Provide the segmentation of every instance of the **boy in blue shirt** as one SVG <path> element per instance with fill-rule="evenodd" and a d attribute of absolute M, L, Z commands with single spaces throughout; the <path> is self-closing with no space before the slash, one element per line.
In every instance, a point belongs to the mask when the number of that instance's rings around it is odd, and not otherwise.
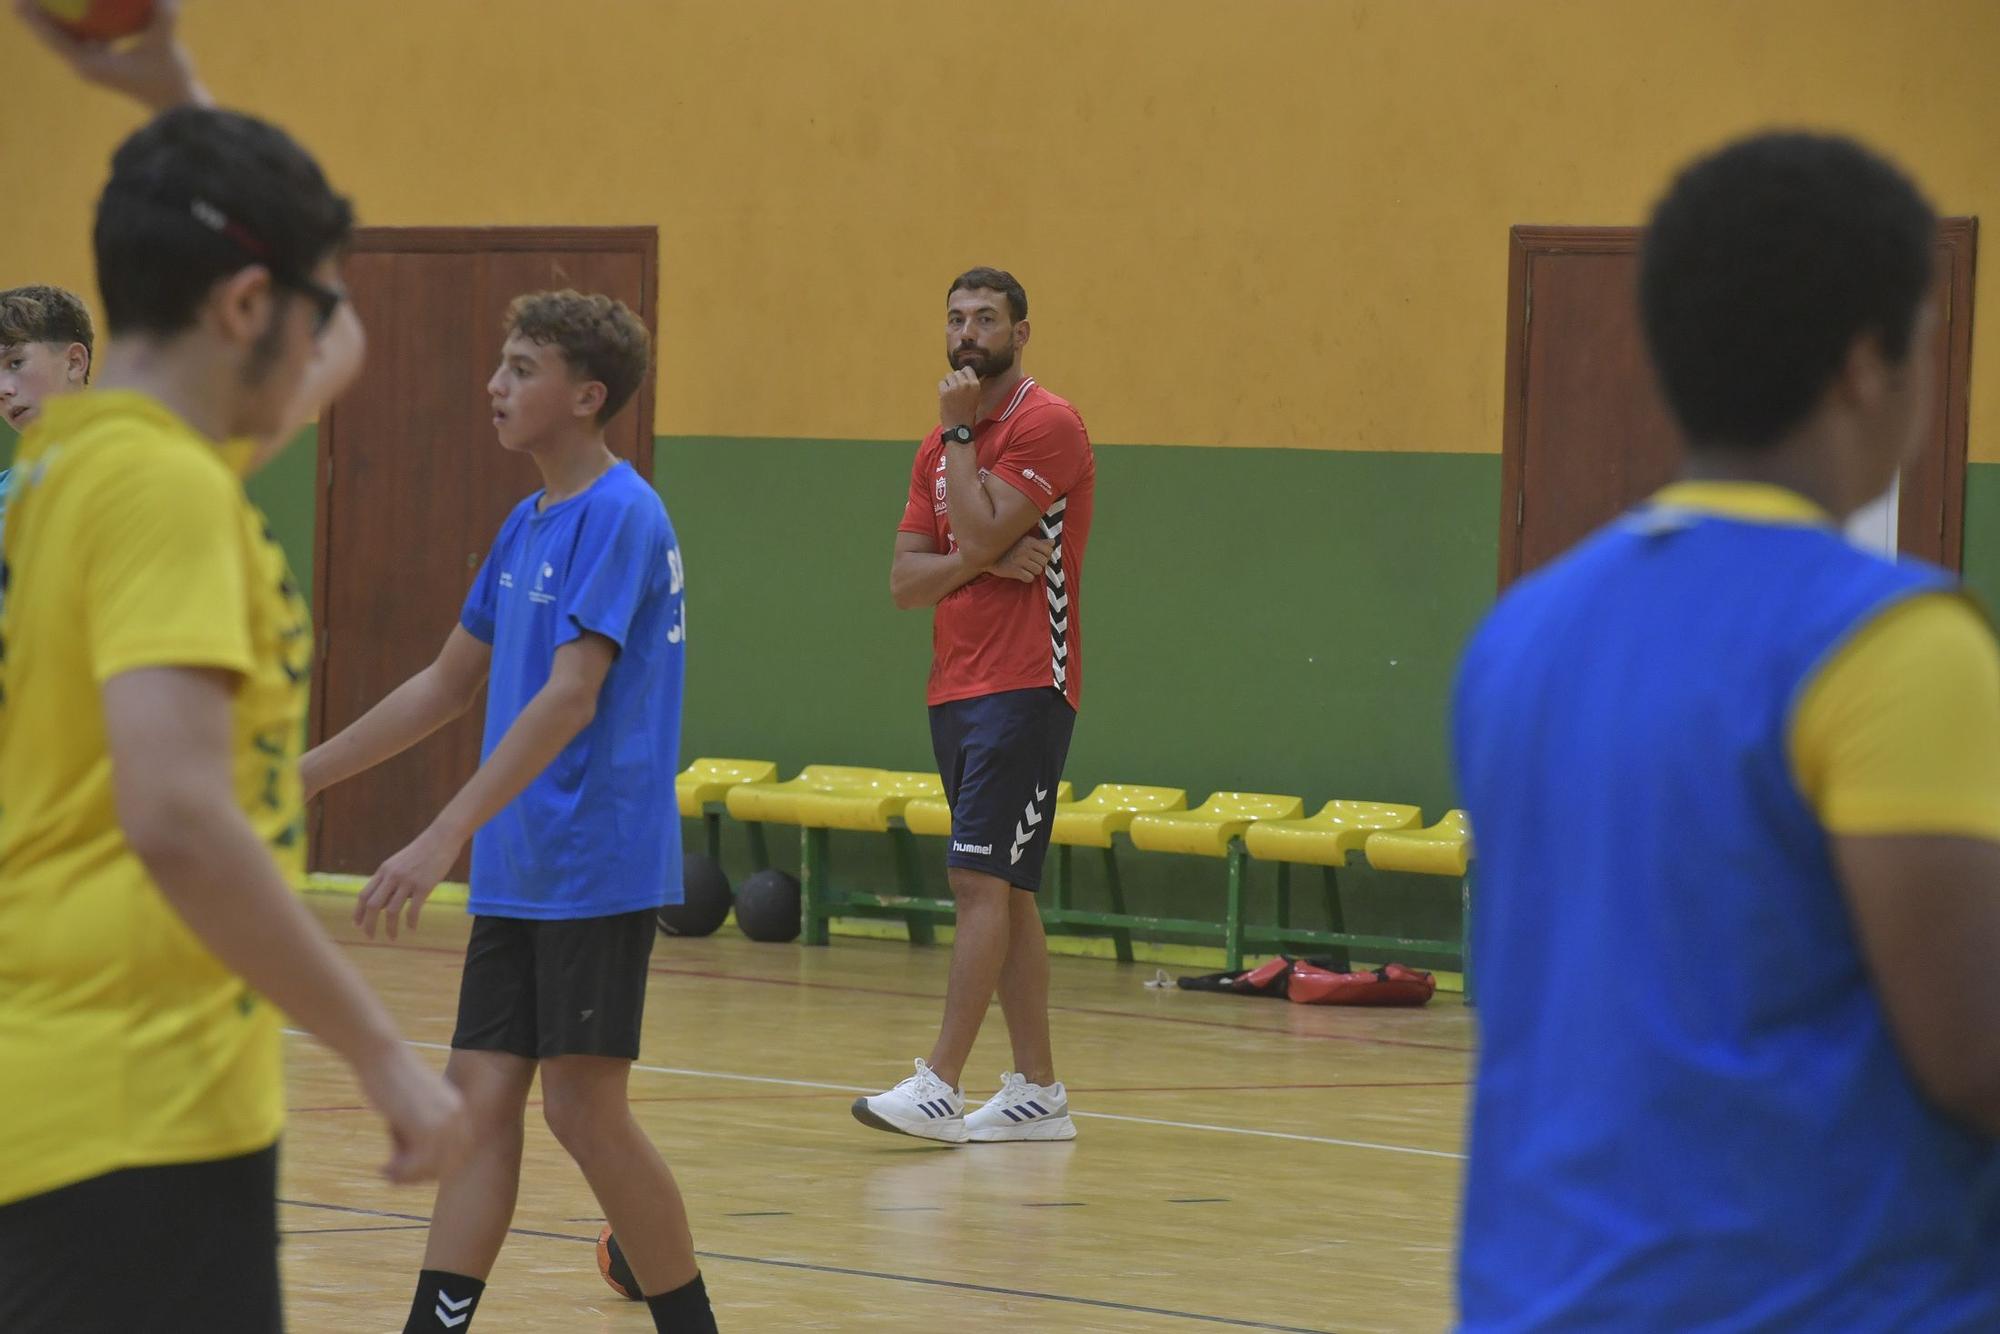
<path fill-rule="evenodd" d="M 483 681 L 488 691 L 481 768 L 423 834 L 380 867 L 357 903 L 355 919 L 371 937 L 379 919 L 393 939 L 406 909 L 409 923 L 472 838 L 471 933 L 447 1075 L 466 1097 L 474 1147 L 459 1170 L 443 1178 L 407 1331 L 466 1330 L 510 1224 L 518 1185 L 526 1099 L 539 1067 L 547 1124 L 583 1171 L 618 1236 L 660 1330 L 698 1334 L 716 1329 L 675 1179 L 630 1113 L 626 1082 L 635 1061 L 657 908 L 679 900 L 681 863 L 675 799 L 684 650 L 683 574 L 672 526 L 657 492 L 606 447 L 603 425 L 630 400 L 648 369 L 649 336 L 633 312 L 609 298 L 566 291 L 522 296 L 510 309 L 501 363 L 488 385 L 499 443 L 534 458 L 546 485 L 507 518 L 437 659 L 302 762 L 308 796 L 397 754 L 469 708 Z"/>

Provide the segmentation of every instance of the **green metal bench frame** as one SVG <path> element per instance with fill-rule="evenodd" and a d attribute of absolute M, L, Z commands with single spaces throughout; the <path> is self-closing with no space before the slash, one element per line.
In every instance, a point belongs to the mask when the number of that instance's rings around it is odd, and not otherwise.
<path fill-rule="evenodd" d="M 1282 949 L 1295 946 L 1322 947 L 1339 970 L 1350 966 L 1351 951 L 1359 949 L 1388 956 L 1408 955 L 1431 956 L 1455 960 L 1462 971 L 1466 998 L 1471 999 L 1470 908 L 1473 870 L 1469 865 L 1460 887 L 1460 934 L 1457 940 L 1412 938 L 1355 933 L 1346 931 L 1336 867 L 1321 866 L 1329 928 L 1320 931 L 1291 925 L 1292 894 L 1291 875 L 1294 864 L 1280 861 L 1276 864 L 1275 925 L 1253 925 L 1243 921 L 1238 877 L 1232 875 L 1231 914 L 1231 941 L 1226 947 L 1231 971 L 1241 968 L 1246 946 L 1267 946 Z M 1416 876 L 1420 873 L 1392 871 L 1385 874 Z M 1238 850 L 1232 847 L 1232 864 Z M 1420 876 L 1430 881 L 1439 877 Z"/>
<path fill-rule="evenodd" d="M 1276 862 L 1275 924 L 1254 924 L 1247 921 L 1251 860 L 1241 838 L 1231 840 L 1227 857 L 1227 888 L 1223 921 L 1149 916 L 1130 912 L 1126 906 L 1123 874 L 1115 846 L 1101 850 L 1110 910 L 1079 908 L 1072 903 L 1074 845 L 1054 845 L 1040 909 L 1045 927 L 1058 934 L 1111 938 L 1117 960 L 1132 963 L 1134 932 L 1187 937 L 1223 946 L 1227 970 L 1241 970 L 1250 947 L 1309 947 L 1325 949 L 1337 967 L 1347 968 L 1353 950 L 1456 959 L 1462 972 L 1467 1003 L 1472 1001 L 1470 914 L 1473 874 L 1470 866 L 1461 884 L 1461 931 L 1458 940 L 1408 938 L 1345 931 L 1337 869 L 1321 867 L 1329 929 L 1310 929 L 1292 925 L 1292 863 Z M 935 923 L 955 921 L 956 902 L 930 893 L 918 838 L 897 819 L 887 832 L 892 844 L 898 892 L 885 894 L 841 888 L 834 882 L 830 828 L 800 827 L 802 939 L 810 947 L 830 944 L 830 922 L 838 916 L 903 921 L 912 944 L 935 944 Z M 746 822 L 756 870 L 770 866 L 763 822 Z M 719 858 L 721 806 L 711 805 L 704 814 L 709 855 Z"/>

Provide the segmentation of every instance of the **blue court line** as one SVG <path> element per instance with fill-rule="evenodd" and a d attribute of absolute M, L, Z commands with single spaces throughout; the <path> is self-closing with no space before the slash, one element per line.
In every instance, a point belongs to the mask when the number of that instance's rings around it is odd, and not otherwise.
<path fill-rule="evenodd" d="M 1334 1334 L 1321 1328 L 1285 1325 L 1100 1299 L 798 1261 L 697 1250 L 695 1255 L 703 1259 L 842 1276 L 870 1278 L 915 1285 L 1163 1317 L 1234 1328 L 1269 1331 L 1275 1334 Z M 301 1200 L 280 1198 L 278 1204 L 325 1211 L 426 1223 L 430 1220 L 411 1214 Z M 510 1234 L 595 1245 L 597 1238 L 510 1227 Z"/>

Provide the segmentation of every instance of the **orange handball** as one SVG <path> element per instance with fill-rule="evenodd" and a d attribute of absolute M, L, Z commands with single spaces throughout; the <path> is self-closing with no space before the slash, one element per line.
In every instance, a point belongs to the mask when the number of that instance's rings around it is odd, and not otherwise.
<path fill-rule="evenodd" d="M 85 40 L 108 41 L 131 36 L 144 30 L 153 21 L 154 0 L 37 0 L 38 4 L 64 29 L 74 36 Z"/>
<path fill-rule="evenodd" d="M 644 1300 L 637 1281 L 610 1228 L 607 1223 L 601 1230 L 596 1249 L 599 1270 L 606 1283 L 622 1297 L 635 1302 Z"/>

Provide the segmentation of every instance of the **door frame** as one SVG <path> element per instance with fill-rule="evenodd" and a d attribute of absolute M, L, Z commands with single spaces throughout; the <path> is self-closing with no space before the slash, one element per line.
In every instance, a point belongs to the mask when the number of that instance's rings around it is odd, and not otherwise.
<path fill-rule="evenodd" d="M 658 227 L 632 226 L 356 227 L 347 248 L 348 253 L 449 254 L 546 251 L 631 253 L 641 262 L 641 302 L 638 314 L 652 337 L 653 357 L 644 389 L 630 406 L 636 412 L 640 446 L 637 468 L 650 485 L 654 476 L 653 425 L 657 384 Z M 338 399 L 321 410 L 316 439 L 313 607 L 316 679 L 329 642 L 325 620 L 331 572 L 328 547 L 333 470 L 330 442 L 338 411 Z M 314 745 L 325 739 L 325 694 L 315 688 L 310 709 L 310 735 Z"/>
<path fill-rule="evenodd" d="M 1532 310 L 1528 279 L 1531 262 L 1536 255 L 1572 253 L 1630 253 L 1636 251 L 1644 228 L 1629 226 L 1582 226 L 1514 225 L 1509 234 L 1508 295 L 1501 480 L 1500 554 L 1498 584 L 1502 591 L 1520 575 L 1521 525 L 1526 505 L 1523 472 L 1527 426 L 1528 323 Z"/>
<path fill-rule="evenodd" d="M 1635 226 L 1583 226 L 1515 225 L 1510 230 L 1498 585 L 1503 590 L 1520 575 L 1521 524 L 1525 509 L 1523 466 L 1527 425 L 1528 323 L 1532 310 L 1528 281 L 1530 263 L 1536 255 L 1568 253 L 1635 253 L 1645 230 Z M 1947 354 L 1938 388 L 1945 405 L 1943 496 L 1939 541 L 1940 563 L 1955 571 L 1962 565 L 1973 314 L 1969 308 L 1961 321 L 1947 308 Z M 1946 253 L 1948 298 L 1962 292 L 1969 303 L 1974 293 L 1977 218 L 1956 216 L 1939 220 L 1938 241 Z M 1903 528 L 1899 511 L 1899 546 Z"/>
<path fill-rule="evenodd" d="M 1962 571 L 1965 496 L 1968 468 L 1971 344 L 1975 312 L 1973 308 L 1977 242 L 1977 218 L 1956 215 L 1939 221 L 1939 241 L 1945 251 L 1949 278 L 1945 288 L 1948 303 L 1962 294 L 1968 306 L 1962 319 L 1954 318 L 1958 313 L 1948 305 L 1941 315 L 1946 322 L 1948 337 L 1945 362 L 1939 369 L 1940 378 L 1937 388 L 1945 408 L 1944 463 L 1939 563 L 1955 572 Z M 1899 513 L 1899 545 L 1902 519 Z"/>

